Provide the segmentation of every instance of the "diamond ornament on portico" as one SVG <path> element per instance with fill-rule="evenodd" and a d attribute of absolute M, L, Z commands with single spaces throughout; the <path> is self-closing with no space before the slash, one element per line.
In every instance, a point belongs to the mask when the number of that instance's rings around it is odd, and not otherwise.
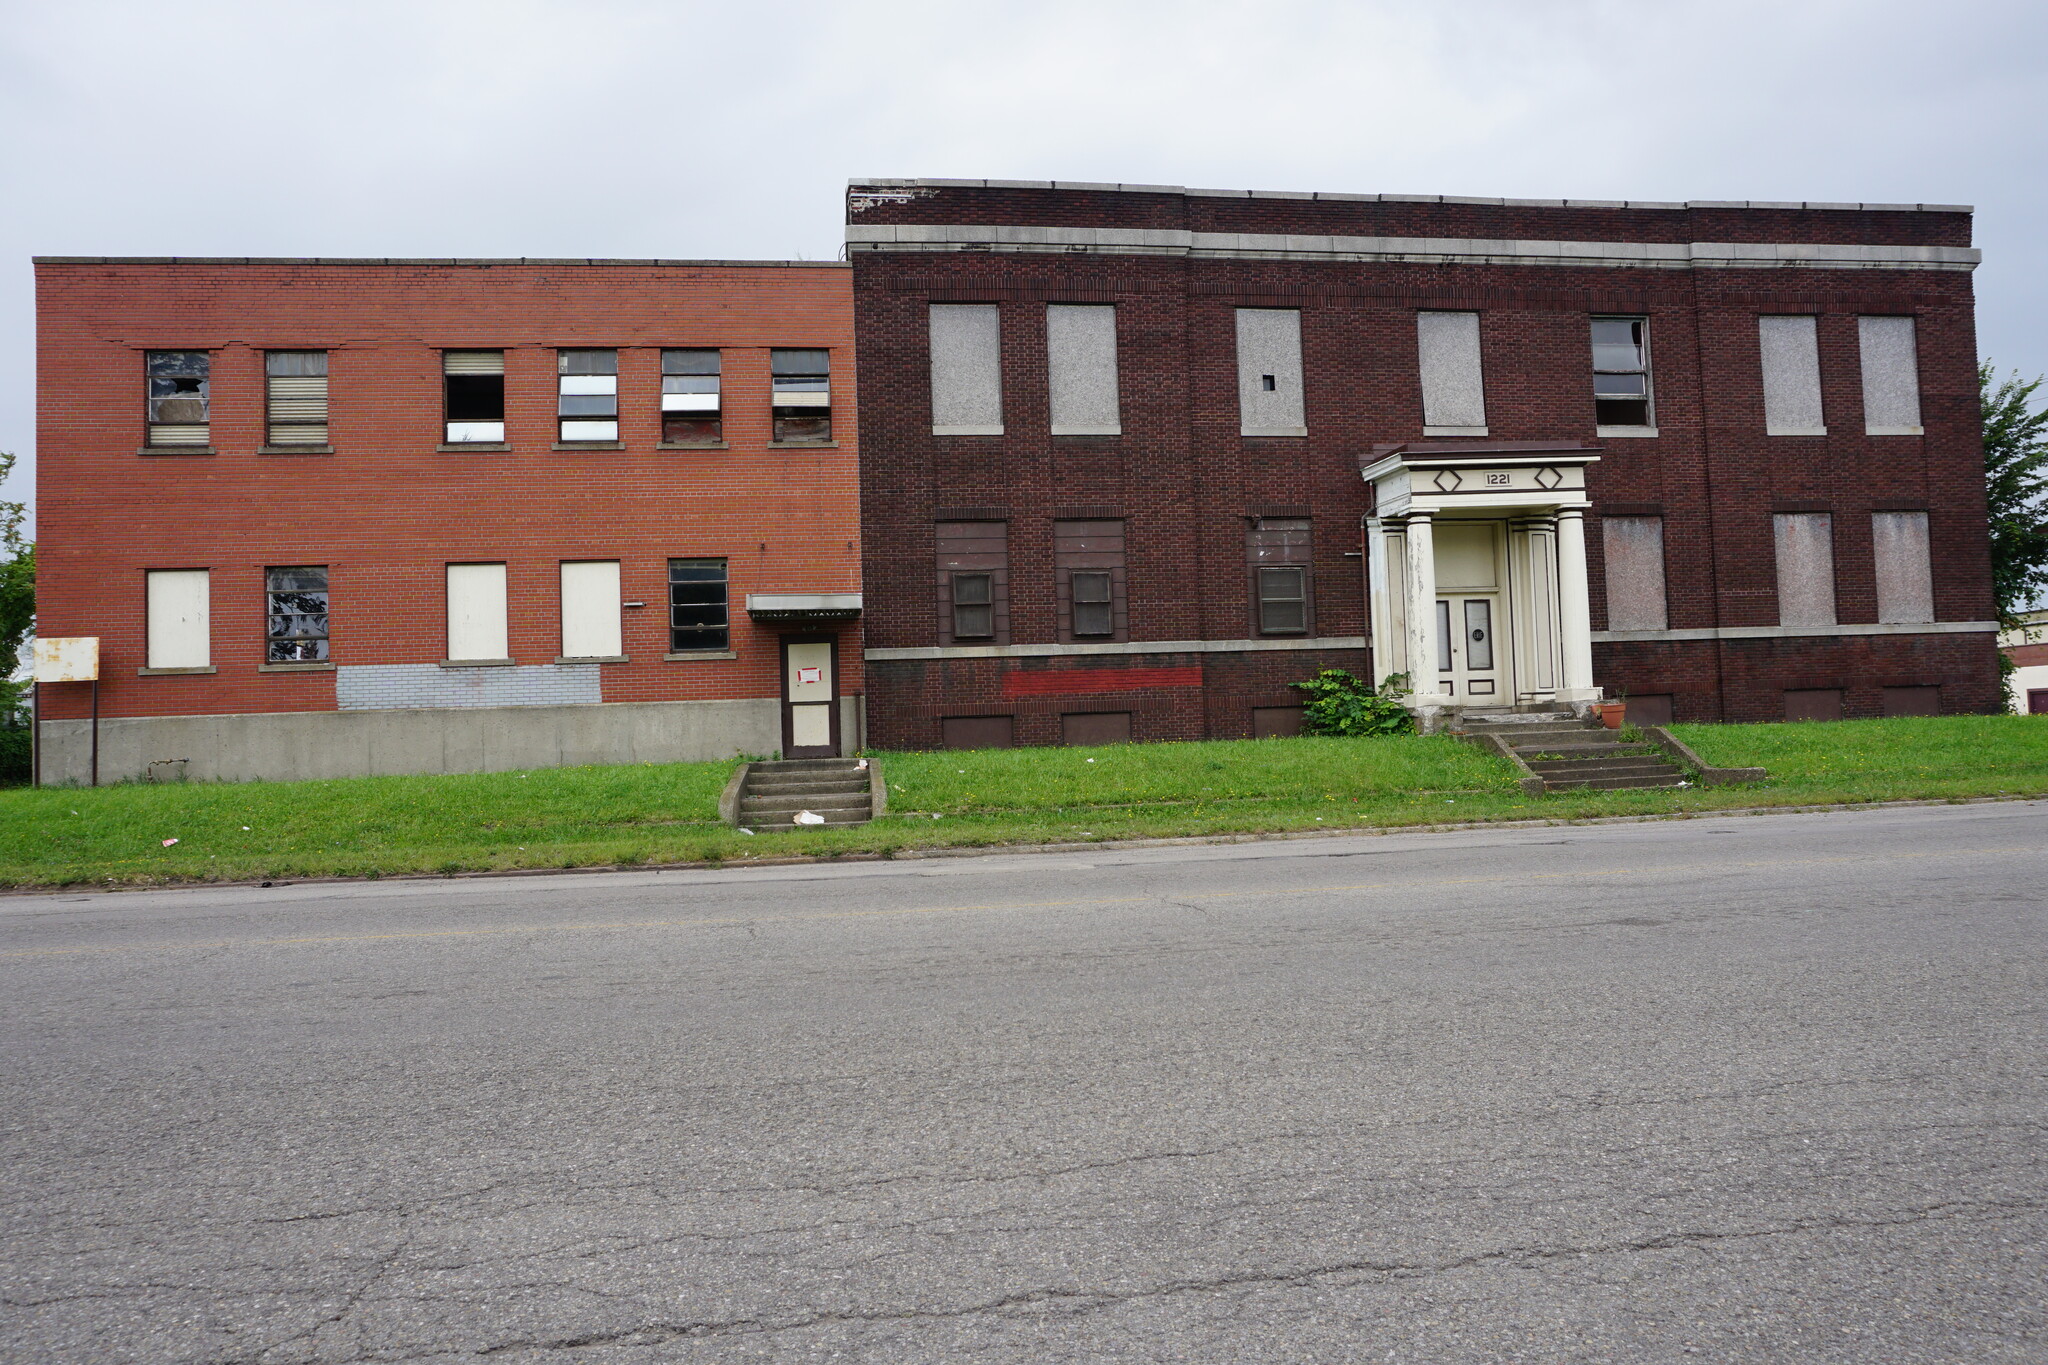
<path fill-rule="evenodd" d="M 1463 481 L 1456 470 L 1445 469 L 1439 471 L 1435 476 L 1433 481 L 1434 485 L 1440 492 L 1448 494 L 1456 491 Z"/>
<path fill-rule="evenodd" d="M 1557 488 L 1563 481 L 1563 476 L 1559 470 L 1550 466 L 1545 466 L 1539 470 L 1535 476 L 1535 480 L 1539 486 L 1547 490 Z"/>

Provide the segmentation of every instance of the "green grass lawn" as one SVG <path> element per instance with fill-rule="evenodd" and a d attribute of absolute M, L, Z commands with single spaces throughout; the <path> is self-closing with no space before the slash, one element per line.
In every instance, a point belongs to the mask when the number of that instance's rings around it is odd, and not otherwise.
<path fill-rule="evenodd" d="M 719 861 L 807 854 L 888 854 L 922 848 L 1702 811 L 1738 807 L 2048 793 L 2048 720 L 2026 717 L 1943 717 L 1829 723 L 1674 727 L 1709 763 L 1766 766 L 1768 781 L 1734 788 L 1523 795 L 1502 759 L 1449 739 L 1406 737 L 1361 740 L 1303 739 L 878 755 L 890 790 L 890 814 L 864 827 L 744 835 L 717 822 L 716 801 L 733 765 L 723 762 L 284 783 L 151 785 L 0 791 L 0 886 L 231 880 Z"/>

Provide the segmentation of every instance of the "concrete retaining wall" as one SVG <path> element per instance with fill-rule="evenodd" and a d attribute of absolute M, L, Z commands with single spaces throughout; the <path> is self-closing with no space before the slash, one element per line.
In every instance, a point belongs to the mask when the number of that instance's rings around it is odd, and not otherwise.
<path fill-rule="evenodd" d="M 394 774 L 500 771 L 571 765 L 716 760 L 744 753 L 771 755 L 781 747 L 780 703 L 773 698 L 588 705 L 278 713 L 118 718 L 101 721 L 99 777 L 102 784 L 128 780 L 288 780 Z M 84 784 L 88 774 L 90 726 L 86 721 L 47 721 L 43 728 L 42 780 L 49 785 Z M 849 752 L 863 736 L 861 698 L 842 698 L 842 731 Z"/>

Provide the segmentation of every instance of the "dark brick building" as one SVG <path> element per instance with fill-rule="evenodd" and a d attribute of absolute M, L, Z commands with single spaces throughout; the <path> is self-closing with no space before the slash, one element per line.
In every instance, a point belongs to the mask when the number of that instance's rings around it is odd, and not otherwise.
<path fill-rule="evenodd" d="M 1601 203 L 1207 191 L 1153 186 L 888 179 L 853 183 L 847 205 L 862 396 L 864 565 L 870 733 L 877 747 L 1232 737 L 1285 731 L 1299 719 L 1292 683 L 1327 665 L 1410 677 L 1421 709 L 1570 704 L 1624 693 L 1642 719 L 1752 720 L 1998 708 L 1978 433 L 1969 209 L 1930 205 Z"/>

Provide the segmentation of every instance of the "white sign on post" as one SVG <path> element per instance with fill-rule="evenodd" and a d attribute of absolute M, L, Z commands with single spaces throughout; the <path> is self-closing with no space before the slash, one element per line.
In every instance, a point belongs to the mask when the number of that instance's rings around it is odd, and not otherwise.
<path fill-rule="evenodd" d="M 97 680 L 99 658 L 99 637 L 39 637 L 34 640 L 34 680 L 38 682 L 88 682 Z"/>

